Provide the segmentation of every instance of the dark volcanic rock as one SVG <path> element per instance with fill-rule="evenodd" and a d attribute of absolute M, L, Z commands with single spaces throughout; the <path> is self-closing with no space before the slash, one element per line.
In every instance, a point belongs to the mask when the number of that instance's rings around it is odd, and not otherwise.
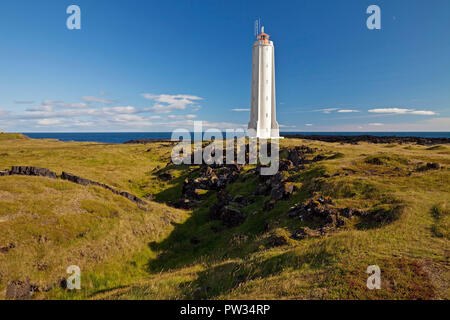
<path fill-rule="evenodd" d="M 34 167 L 28 166 L 13 166 L 9 172 L 10 175 L 20 175 L 37 176 L 41 176 L 56 179 L 57 177 L 56 173 L 53 172 L 45 168 Z"/>
<path fill-rule="evenodd" d="M 123 143 L 126 144 L 143 144 L 159 142 L 171 142 L 171 143 L 175 142 L 170 139 L 132 139 L 134 140 L 130 140 Z"/>
<path fill-rule="evenodd" d="M 241 224 L 245 221 L 246 217 L 244 213 L 239 209 L 239 204 L 235 202 L 232 202 L 232 197 L 226 190 L 222 190 L 217 193 L 218 202 L 210 207 L 209 215 L 210 219 L 215 220 L 221 220 L 225 226 L 229 227 L 233 227 Z"/>
<path fill-rule="evenodd" d="M 290 160 L 280 160 L 279 165 L 279 171 L 288 171 L 290 169 L 294 168 L 294 165 L 292 161 Z"/>
<path fill-rule="evenodd" d="M 115 190 L 115 189 L 105 184 L 104 184 L 94 181 L 77 176 L 66 172 L 62 172 L 61 179 L 70 181 L 84 186 L 91 185 L 99 186 L 112 192 L 115 194 L 122 196 L 137 204 L 144 205 L 148 204 L 147 203 L 133 194 L 127 192 Z"/>
<path fill-rule="evenodd" d="M 233 227 L 237 226 L 241 224 L 245 221 L 245 214 L 238 209 L 230 205 L 228 205 L 223 208 L 221 216 L 221 219 L 224 225 L 228 227 Z"/>
<path fill-rule="evenodd" d="M 66 172 L 62 172 L 61 179 L 71 181 L 71 182 L 85 186 L 90 185 L 88 184 L 93 184 L 93 181 L 89 180 L 90 179 L 85 179 L 72 174 Z"/>
<path fill-rule="evenodd" d="M 8 245 L 1 247 L 0 248 L 0 253 L 4 253 L 4 254 L 9 252 L 11 249 L 15 248 L 15 244 L 13 243 L 9 243 Z"/>
<path fill-rule="evenodd" d="M 355 144 L 359 142 L 382 143 L 390 144 L 395 143 L 416 143 L 421 145 L 450 144 L 450 138 L 433 138 L 411 137 L 384 136 L 381 137 L 377 136 L 366 135 L 352 136 L 330 135 L 303 135 L 296 134 L 292 135 L 283 135 L 287 138 L 305 139 L 322 141 L 329 142 L 335 142 Z"/>
<path fill-rule="evenodd" d="M 320 161 L 325 159 L 326 157 L 323 155 L 319 155 L 315 156 L 312 160 L 314 162 Z"/>
<path fill-rule="evenodd" d="M 35 286 L 33 286 L 27 281 L 16 281 L 12 282 L 7 285 L 6 294 L 6 299 L 12 299 L 21 300 L 30 299 L 36 290 Z"/>
<path fill-rule="evenodd" d="M 291 238 L 298 240 L 304 239 L 306 238 L 317 237 L 321 236 L 321 232 L 320 231 L 311 229 L 307 227 L 303 227 L 297 231 L 293 234 L 292 233 Z"/>
<path fill-rule="evenodd" d="M 350 208 L 338 208 L 332 207 L 333 201 L 328 197 L 318 197 L 320 198 L 310 200 L 309 202 L 302 204 L 297 204 L 291 207 L 287 213 L 288 217 L 294 218 L 296 217 L 306 221 L 314 221 L 320 225 L 319 230 L 302 229 L 295 233 L 292 237 L 296 239 L 301 239 L 307 237 L 322 235 L 342 226 L 354 215 L 363 216 L 364 212 Z"/>
<path fill-rule="evenodd" d="M 269 245 L 273 247 L 282 246 L 287 244 L 287 238 L 283 236 L 272 236 L 269 240 Z"/>
<path fill-rule="evenodd" d="M 4 171 L 0 171 L 0 176 L 8 176 L 10 174 L 9 171 L 10 170 L 2 170 Z"/>
<path fill-rule="evenodd" d="M 427 166 L 427 169 L 431 170 L 435 170 L 440 169 L 440 164 L 438 163 L 427 163 L 426 168 Z"/>
<path fill-rule="evenodd" d="M 158 178 L 163 181 L 169 181 L 173 178 L 171 174 L 169 173 L 163 173 L 159 175 Z"/>

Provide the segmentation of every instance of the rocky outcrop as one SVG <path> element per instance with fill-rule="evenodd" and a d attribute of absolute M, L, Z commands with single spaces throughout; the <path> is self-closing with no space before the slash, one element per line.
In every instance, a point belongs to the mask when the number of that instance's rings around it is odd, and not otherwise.
<path fill-rule="evenodd" d="M 180 208 L 189 209 L 196 206 L 201 198 L 202 191 L 221 190 L 229 184 L 236 181 L 239 177 L 242 166 L 232 164 L 234 165 L 224 165 L 220 166 L 216 165 L 205 165 L 200 167 L 194 174 L 196 173 L 200 176 L 196 178 L 186 178 L 183 185 L 181 198 L 173 204 L 175 207 Z"/>
<path fill-rule="evenodd" d="M 37 288 L 29 283 L 29 281 L 16 281 L 9 283 L 7 286 L 5 298 L 8 299 L 23 300 L 30 299 L 33 295 Z"/>
<path fill-rule="evenodd" d="M 162 142 L 167 142 L 176 143 L 170 139 L 132 139 L 134 140 L 130 140 L 123 143 L 126 144 L 144 144 Z"/>
<path fill-rule="evenodd" d="M 259 175 L 259 182 L 255 190 L 254 195 L 263 195 L 265 196 L 270 195 L 270 199 L 264 204 L 264 210 L 270 210 L 274 208 L 276 201 L 288 199 L 292 195 L 295 190 L 294 186 L 291 182 L 287 182 L 282 172 L 279 172 L 271 176 L 267 176 Z"/>
<path fill-rule="evenodd" d="M 45 168 L 42 168 L 30 166 L 14 166 L 8 171 L 9 175 L 19 175 L 38 176 L 47 177 L 49 178 L 56 179 L 57 177 L 56 173 Z"/>
<path fill-rule="evenodd" d="M 217 193 L 218 202 L 210 207 L 210 219 L 215 220 L 221 220 L 223 224 L 227 227 L 234 227 L 239 225 L 243 223 L 246 219 L 246 215 L 240 210 L 241 204 L 232 201 L 233 199 L 229 193 L 224 190 L 222 190 Z"/>
<path fill-rule="evenodd" d="M 422 171 L 435 170 L 439 170 L 441 167 L 439 163 L 427 163 L 427 164 L 418 168 L 417 171 Z"/>
<path fill-rule="evenodd" d="M 173 177 L 172 176 L 170 173 L 163 173 L 159 175 L 158 178 L 162 181 L 168 181 L 172 180 Z"/>
<path fill-rule="evenodd" d="M 295 239 L 296 240 L 301 240 L 306 238 L 319 237 L 322 235 L 322 232 L 318 230 L 314 230 L 307 227 L 303 227 L 299 229 L 299 230 L 292 234 L 291 238 Z"/>
<path fill-rule="evenodd" d="M 269 238 L 269 246 L 274 247 L 282 246 L 287 244 L 288 243 L 288 239 L 284 236 L 275 236 L 275 235 Z"/>
<path fill-rule="evenodd" d="M 290 236 L 295 239 L 303 239 L 307 237 L 316 237 L 327 233 L 344 225 L 348 219 L 355 215 L 360 216 L 364 215 L 364 212 L 350 208 L 336 208 L 330 197 L 319 197 L 309 201 L 306 203 L 296 204 L 290 208 L 287 214 L 289 218 L 297 218 L 303 221 L 307 221 L 314 222 L 319 224 L 319 228 L 314 230 L 307 228 L 302 228 Z"/>
<path fill-rule="evenodd" d="M 92 185 L 98 186 L 108 190 L 118 195 L 122 196 L 139 205 L 146 205 L 147 203 L 133 194 L 123 191 L 119 191 L 105 184 L 87 179 L 66 172 L 62 172 L 61 179 L 65 180 L 81 185 L 85 186 Z M 0 171 L 0 176 L 13 175 L 41 176 L 56 179 L 58 178 L 57 174 L 49 169 L 29 166 L 12 166 L 11 170 L 6 170 Z"/>
<path fill-rule="evenodd" d="M 133 194 L 123 191 L 119 191 L 105 184 L 94 181 L 77 176 L 66 172 L 62 172 L 61 179 L 66 180 L 85 186 L 89 185 L 93 185 L 101 187 L 110 191 L 116 194 L 126 198 L 131 201 L 139 205 L 146 205 L 147 203 Z"/>
<path fill-rule="evenodd" d="M 301 135 L 297 134 L 291 135 L 286 134 L 285 137 L 288 138 L 302 139 L 315 140 L 327 142 L 336 142 L 354 144 L 358 144 L 358 142 L 368 142 L 377 144 L 382 143 L 390 144 L 393 143 L 416 143 L 422 145 L 449 144 L 450 142 L 450 138 L 433 138 L 411 137 L 384 136 L 378 137 L 379 136 L 364 135 L 352 136 L 330 135 Z"/>

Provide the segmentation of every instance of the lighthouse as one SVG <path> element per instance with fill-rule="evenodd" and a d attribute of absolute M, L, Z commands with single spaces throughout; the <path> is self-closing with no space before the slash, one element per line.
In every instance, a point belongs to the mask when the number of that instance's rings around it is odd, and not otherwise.
<path fill-rule="evenodd" d="M 279 138 L 279 126 L 276 119 L 275 74 L 274 51 L 273 41 L 269 40 L 270 36 L 264 32 L 264 26 L 257 35 L 257 41 L 254 42 L 252 50 L 252 73 L 251 96 L 251 104 L 250 121 L 248 124 L 249 133 L 251 128 L 252 134 L 259 138 L 267 139 L 270 138 Z"/>

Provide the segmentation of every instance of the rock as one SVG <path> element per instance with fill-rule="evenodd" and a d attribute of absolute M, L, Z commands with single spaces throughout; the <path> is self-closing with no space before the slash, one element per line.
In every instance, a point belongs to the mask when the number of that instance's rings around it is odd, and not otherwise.
<path fill-rule="evenodd" d="M 8 299 L 12 299 L 21 300 L 30 299 L 35 291 L 36 287 L 31 285 L 28 281 L 13 281 L 7 285 L 6 293 L 5 298 Z"/>
<path fill-rule="evenodd" d="M 432 170 L 440 169 L 440 164 L 438 163 L 427 163 L 426 165 L 427 169 Z"/>
<path fill-rule="evenodd" d="M 298 166 L 301 162 L 303 160 L 300 156 L 298 152 L 294 149 L 289 150 L 288 159 L 289 160 L 294 164 L 292 165 Z"/>
<path fill-rule="evenodd" d="M 116 193 L 126 198 L 135 203 L 139 204 L 146 205 L 146 202 L 142 200 L 136 196 L 127 192 L 120 192 Z"/>
<path fill-rule="evenodd" d="M 269 240 L 269 244 L 270 246 L 275 247 L 282 246 L 287 244 L 287 238 L 284 236 L 272 236 Z"/>
<path fill-rule="evenodd" d="M 319 237 L 321 236 L 321 232 L 316 230 L 311 229 L 307 227 L 302 227 L 302 228 L 298 230 L 298 231 L 291 235 L 291 238 L 298 240 L 314 237 Z"/>
<path fill-rule="evenodd" d="M 255 190 L 254 194 L 257 195 L 264 195 L 264 196 L 269 194 L 270 192 L 270 186 L 266 185 L 268 184 L 263 184 L 261 183 L 259 184 L 258 184 Z"/>
<path fill-rule="evenodd" d="M 237 226 L 241 224 L 245 221 L 245 214 L 238 209 L 231 206 L 225 206 L 222 212 L 221 219 L 224 225 L 228 227 L 233 227 Z"/>
<path fill-rule="evenodd" d="M 92 182 L 92 181 L 88 179 L 85 179 L 69 173 L 63 171 L 61 177 L 61 179 L 70 181 L 74 183 L 86 186 L 93 183 Z"/>
<path fill-rule="evenodd" d="M 371 164 L 378 165 L 382 165 L 385 163 L 378 157 L 372 157 L 374 158 L 370 158 L 365 161 L 366 163 Z"/>
<path fill-rule="evenodd" d="M 271 199 L 277 201 L 283 199 L 287 199 L 294 191 L 294 187 L 292 183 L 286 183 L 282 183 L 274 186 L 271 191 Z"/>
<path fill-rule="evenodd" d="M 162 181 L 168 181 L 172 180 L 173 177 L 172 176 L 170 173 L 163 173 L 159 175 L 158 178 Z"/>
<path fill-rule="evenodd" d="M 312 161 L 315 162 L 323 160 L 326 158 L 324 155 L 318 155 L 314 157 Z"/>
<path fill-rule="evenodd" d="M 20 175 L 37 176 L 41 176 L 56 179 L 57 177 L 56 173 L 49 170 L 45 168 L 34 167 L 28 166 L 13 166 L 9 172 L 10 175 Z"/>
<path fill-rule="evenodd" d="M 213 204 L 210 208 L 209 213 L 209 218 L 212 220 L 220 220 L 221 218 L 222 213 L 221 210 L 223 207 L 217 204 Z"/>
<path fill-rule="evenodd" d="M 350 208 L 346 207 L 348 208 L 342 208 L 338 209 L 340 213 L 343 217 L 350 218 L 352 218 L 352 216 L 362 216 L 364 213 L 358 210 Z"/>
<path fill-rule="evenodd" d="M 10 174 L 9 170 L 2 170 L 4 171 L 0 171 L 0 176 L 8 176 Z"/>
<path fill-rule="evenodd" d="M 289 196 L 293 194 L 294 190 L 295 189 L 293 184 L 291 183 L 285 183 L 284 186 L 283 196 L 284 198 L 288 198 Z"/>
<path fill-rule="evenodd" d="M 268 211 L 272 210 L 275 206 L 275 203 L 276 201 L 272 199 L 273 200 L 266 201 L 264 204 L 263 209 L 264 211 Z"/>
<path fill-rule="evenodd" d="M 287 215 L 291 218 L 298 217 L 302 218 L 300 214 L 302 209 L 301 206 L 302 205 L 297 204 L 289 208 Z"/>
<path fill-rule="evenodd" d="M 280 160 L 279 165 L 279 171 L 287 171 L 295 166 L 291 160 Z"/>
<path fill-rule="evenodd" d="M 0 248 L 0 253 L 6 254 L 7 253 L 12 249 L 16 247 L 14 243 L 9 243 L 8 245 L 1 247 Z"/>
<path fill-rule="evenodd" d="M 282 199 L 284 194 L 283 186 L 279 186 L 277 187 L 272 189 L 271 192 L 271 199 L 277 201 Z"/>
<path fill-rule="evenodd" d="M 182 209 L 189 209 L 193 208 L 196 204 L 195 202 L 185 198 L 181 198 L 183 199 L 180 199 L 173 204 L 174 207 Z"/>
<path fill-rule="evenodd" d="M 154 199 L 154 195 L 150 193 L 149 193 L 145 195 L 145 199 L 151 201 Z"/>
<path fill-rule="evenodd" d="M 400 143 L 416 143 L 422 145 L 445 144 L 450 143 L 450 138 L 433 138 L 411 137 L 385 136 L 378 136 L 364 135 L 354 136 L 332 135 L 299 135 L 301 134 L 287 135 L 283 135 L 287 138 L 315 140 L 327 142 L 340 142 L 341 144 L 348 143 L 353 144 L 357 144 L 361 141 L 373 143 L 377 144 L 380 143 L 385 144 Z"/>

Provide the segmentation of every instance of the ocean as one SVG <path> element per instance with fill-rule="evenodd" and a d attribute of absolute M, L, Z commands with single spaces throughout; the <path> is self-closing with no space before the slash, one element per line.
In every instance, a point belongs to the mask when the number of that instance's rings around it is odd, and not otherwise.
<path fill-rule="evenodd" d="M 171 132 L 82 132 L 75 132 L 53 133 L 38 132 L 28 133 L 22 133 L 34 139 L 57 139 L 63 141 L 97 142 L 104 143 L 121 143 L 135 139 L 170 139 L 172 134 Z M 450 138 L 450 132 L 280 132 L 281 137 L 282 136 L 297 134 L 310 135 L 340 135 L 349 136 L 362 135 L 385 136 L 410 137 L 437 138 Z"/>

